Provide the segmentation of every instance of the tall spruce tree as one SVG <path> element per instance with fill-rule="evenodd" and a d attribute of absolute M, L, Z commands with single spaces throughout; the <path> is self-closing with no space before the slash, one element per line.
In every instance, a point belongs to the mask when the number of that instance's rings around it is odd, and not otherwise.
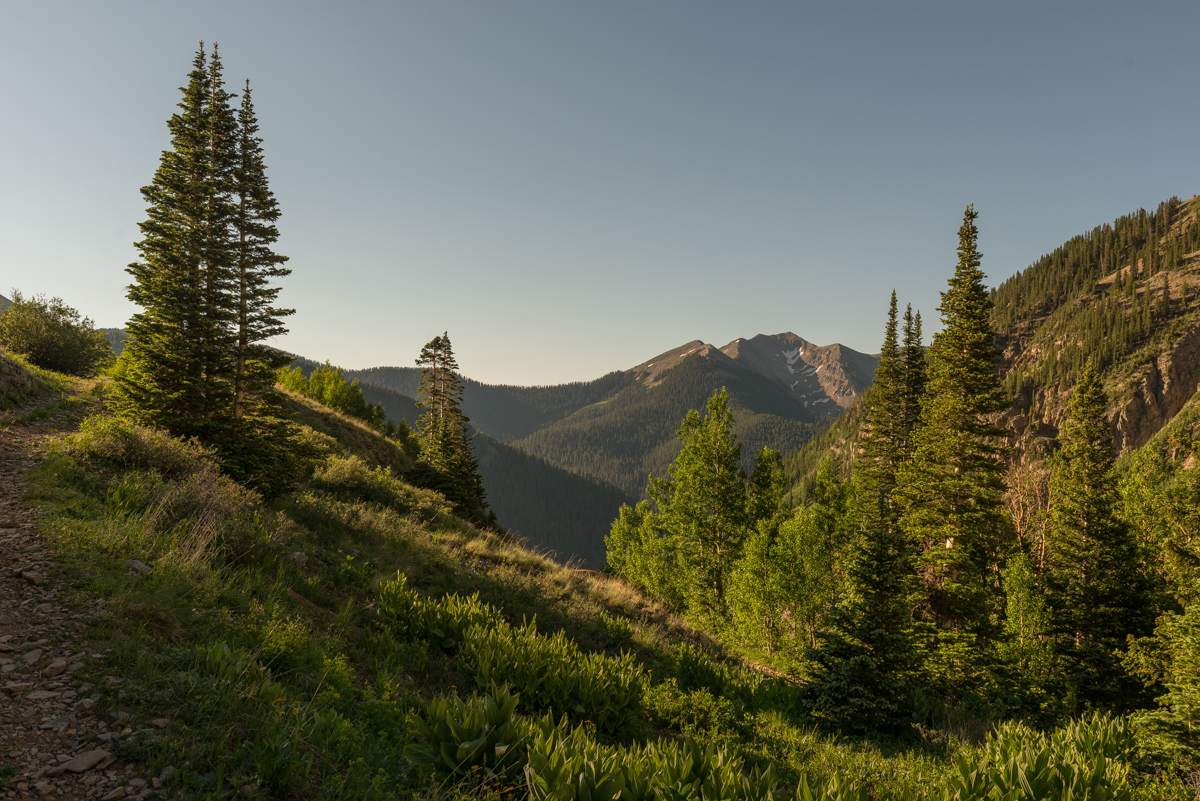
<path fill-rule="evenodd" d="M 1117 514 L 1120 499 L 1117 491 L 1111 431 L 1107 416 L 1108 398 L 1090 361 L 1084 368 L 1071 395 L 1059 438 L 1060 448 L 1051 462 L 1049 551 L 1047 573 L 1052 628 L 1057 652 L 1068 663 L 1066 672 L 1078 698 L 1082 703 L 1112 706 L 1129 697 L 1132 689 L 1127 675 L 1118 662 L 1126 645 L 1127 635 L 1147 635 L 1154 621 L 1146 582 L 1133 533 Z"/>
<path fill-rule="evenodd" d="M 224 132 L 223 110 L 213 108 L 214 98 L 225 98 L 224 89 L 212 85 L 219 76 L 200 45 L 177 113 L 168 120 L 172 148 L 163 152 L 153 182 L 141 190 L 148 205 L 146 221 L 139 225 L 144 238 L 136 244 L 141 258 L 126 269 L 133 278 L 127 296 L 143 310 L 134 314 L 126 327 L 128 339 L 114 403 L 122 411 L 142 421 L 163 426 L 177 435 L 208 435 L 220 408 L 211 383 L 217 334 L 225 317 L 226 304 L 212 305 L 212 291 L 223 284 L 217 273 L 229 266 L 228 236 L 222 225 L 228 218 L 225 196 L 229 165 L 220 163 L 228 152 L 214 140 L 214 130 Z"/>
<path fill-rule="evenodd" d="M 897 726 L 908 717 L 908 700 L 915 663 L 908 598 L 911 571 L 907 543 L 899 528 L 893 495 L 903 454 L 905 367 L 897 341 L 897 300 L 892 292 L 881 356 L 866 402 L 860 441 L 862 453 L 855 465 L 855 537 L 850 548 L 846 596 L 833 608 L 828 629 L 819 635 L 819 645 L 810 655 L 813 666 L 809 685 L 816 713 L 843 726 L 872 730 Z"/>
<path fill-rule="evenodd" d="M 897 495 L 903 509 L 900 524 L 909 538 L 921 580 L 917 611 L 935 626 L 934 637 L 937 656 L 931 666 L 942 687 L 952 693 L 975 682 L 979 675 L 960 658 L 963 652 L 982 647 L 996 634 L 993 623 L 1000 615 L 999 565 L 1012 540 L 1011 524 L 1003 512 L 1003 496 L 1007 449 L 1004 432 L 989 420 L 1007 406 L 995 365 L 998 354 L 989 320 L 992 303 L 983 282 L 975 209 L 968 205 L 959 231 L 958 264 L 939 305 L 943 326 L 930 348 L 931 364 L 918 427 L 912 434 L 913 459 L 902 473 Z"/>
<path fill-rule="evenodd" d="M 865 408 L 860 435 L 861 454 L 854 466 L 855 488 L 855 526 L 861 530 L 875 527 L 896 528 L 896 512 L 892 496 L 901 459 L 904 434 L 903 412 L 905 367 L 897 339 L 897 301 L 894 289 L 891 297 L 883 345 L 872 383 L 865 398 Z"/>
<path fill-rule="evenodd" d="M 282 266 L 289 258 L 274 252 L 273 247 L 279 236 L 277 224 L 280 214 L 278 203 L 269 187 L 257 120 L 252 101 L 250 83 L 247 79 L 241 98 L 237 119 L 237 159 L 233 175 L 237 206 L 236 225 L 237 319 L 236 364 L 234 378 L 234 418 L 243 420 L 248 402 L 262 397 L 273 383 L 275 370 L 290 363 L 290 356 L 259 344 L 267 339 L 288 333 L 282 319 L 295 311 L 275 307 L 280 288 L 272 284 L 272 280 L 290 275 L 291 270 Z"/>
<path fill-rule="evenodd" d="M 906 456 L 911 453 L 912 433 L 919 423 L 921 411 L 921 402 L 925 392 L 927 380 L 926 353 L 922 341 L 922 324 L 920 312 L 914 314 L 909 303 L 904 316 L 902 353 L 904 377 L 902 399 L 902 438 L 901 449 Z"/>
<path fill-rule="evenodd" d="M 257 343 L 286 331 L 280 319 L 292 312 L 273 307 L 279 290 L 267 283 L 290 272 L 279 267 L 286 259 L 270 249 L 278 237 L 279 209 L 267 184 L 261 146 L 248 85 L 239 115 L 233 110 L 218 50 L 207 57 L 201 44 L 178 112 L 168 122 L 172 148 L 163 152 L 153 182 L 142 190 L 148 205 L 142 240 L 136 244 L 142 258 L 127 268 L 133 279 L 127 295 L 142 308 L 126 325 L 129 336 L 113 404 L 134 418 L 161 426 L 178 435 L 196 435 L 229 451 L 245 451 L 246 433 L 231 433 L 249 405 L 260 405 L 271 393 L 273 370 L 287 360 Z"/>
<path fill-rule="evenodd" d="M 203 289 L 202 325 L 198 337 L 202 346 L 204 387 L 206 398 L 206 416 L 212 425 L 225 429 L 233 418 L 235 361 L 238 310 L 236 229 L 238 217 L 234 171 L 238 163 L 238 123 L 231 101 L 236 96 L 226 90 L 217 46 L 215 42 L 209 62 L 208 139 L 208 169 L 206 180 L 210 185 L 203 222 L 206 232 L 204 239 L 205 250 L 199 263 L 199 276 Z"/>
<path fill-rule="evenodd" d="M 874 731 L 900 728 L 910 719 L 910 701 L 918 663 L 912 637 L 908 596 L 909 572 L 906 541 L 898 530 L 875 525 L 863 531 L 851 553 L 847 575 L 847 592 L 831 612 L 827 627 L 817 634 L 817 647 L 809 653 L 809 692 L 815 715 L 849 729 Z"/>
<path fill-rule="evenodd" d="M 425 345 L 415 363 L 422 370 L 419 385 L 420 399 L 418 405 L 425 409 L 418 423 L 422 439 L 422 462 L 434 475 L 434 486 L 446 495 L 461 516 L 477 524 L 496 525 L 495 514 L 489 510 L 486 495 L 467 424 L 470 420 L 461 411 L 462 386 L 456 371 L 458 367 L 447 332 Z"/>

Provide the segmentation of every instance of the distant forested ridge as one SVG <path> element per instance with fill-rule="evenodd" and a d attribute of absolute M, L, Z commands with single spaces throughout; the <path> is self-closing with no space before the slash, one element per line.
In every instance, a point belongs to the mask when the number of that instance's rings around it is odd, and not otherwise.
<path fill-rule="evenodd" d="M 623 372 L 614 372 L 590 382 L 577 382 L 559 385 L 527 387 L 485 384 L 463 377 L 463 410 L 477 428 L 502 441 L 518 440 L 584 407 L 610 398 L 633 382 L 633 377 Z M 346 371 L 350 378 L 412 396 L 416 395 L 419 370 L 405 367 L 378 367 L 367 369 Z"/>
<path fill-rule="evenodd" d="M 503 525 L 533 548 L 550 556 L 561 563 L 599 570 L 605 566 L 604 538 L 608 533 L 612 519 L 622 504 L 630 502 L 630 497 L 614 486 L 561 469 L 540 458 L 478 432 L 474 439 L 475 451 L 491 505 Z"/>
<path fill-rule="evenodd" d="M 689 410 L 702 409 L 715 388 L 727 387 L 736 422 L 736 429 L 750 461 L 759 448 L 768 446 L 783 452 L 793 451 L 828 427 L 828 418 L 796 403 L 781 387 L 757 372 L 740 367 L 726 359 L 720 361 L 695 353 L 664 374 L 656 385 L 632 384 L 608 402 L 584 408 L 562 421 L 517 441 L 516 445 L 551 462 L 614 484 L 629 495 L 640 496 L 648 474 L 663 475 L 667 466 L 678 454 L 679 445 L 674 435 L 681 419 Z"/>

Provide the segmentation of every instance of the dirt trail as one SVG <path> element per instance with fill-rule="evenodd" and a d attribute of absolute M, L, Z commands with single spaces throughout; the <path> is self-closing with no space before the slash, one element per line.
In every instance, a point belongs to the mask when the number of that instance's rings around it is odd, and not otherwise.
<path fill-rule="evenodd" d="M 135 766 L 119 760 L 116 747 L 121 737 L 133 733 L 124 720 L 104 721 L 97 712 L 95 687 L 77 678 L 77 671 L 89 664 L 103 663 L 103 653 L 92 653 L 83 637 L 87 617 L 104 613 L 103 601 L 81 600 L 57 579 L 52 548 L 39 534 L 35 511 L 22 503 L 23 473 L 36 464 L 49 434 L 62 424 L 58 416 L 42 421 L 0 429 L 0 786 L 0 799 L 58 798 L 111 800 L 152 796 L 162 784 L 160 776 L 149 779 L 139 776 Z M 119 684 L 121 677 L 104 676 L 102 680 Z"/>

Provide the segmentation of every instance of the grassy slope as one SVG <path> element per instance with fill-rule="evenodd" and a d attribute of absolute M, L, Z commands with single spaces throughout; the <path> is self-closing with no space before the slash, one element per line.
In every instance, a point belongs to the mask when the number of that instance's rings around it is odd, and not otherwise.
<path fill-rule="evenodd" d="M 930 785 L 948 770 L 947 756 L 962 747 L 954 741 L 845 741 L 818 733 L 797 708 L 795 688 L 707 654 L 713 645 L 616 579 L 568 570 L 444 514 L 433 496 L 392 482 L 385 493 L 360 492 L 364 470 L 347 480 L 345 453 L 352 451 L 368 466 L 394 464 L 395 454 L 366 430 L 310 403 L 296 410 L 344 470 L 324 472 L 290 496 L 268 505 L 217 476 L 203 455 L 145 430 L 123 438 L 101 424 L 60 444 L 29 476 L 28 501 L 42 508 L 42 531 L 56 543 L 62 576 L 78 593 L 78 604 L 97 598 L 90 645 L 108 656 L 94 677 L 105 712 L 128 711 L 133 723 L 167 716 L 166 729 L 136 733 L 116 745 L 123 757 L 146 763 L 155 774 L 166 763 L 180 767 L 183 786 L 200 797 L 218 791 L 218 781 L 263 796 L 382 798 L 437 794 L 400 754 L 414 736 L 414 717 L 434 695 L 466 692 L 471 684 L 451 655 L 421 642 L 406 642 L 382 652 L 370 645 L 377 586 L 402 570 L 412 586 L 429 595 L 477 592 L 514 623 L 535 615 L 542 632 L 562 630 L 586 651 L 633 650 L 647 672 L 646 714 L 620 738 L 628 742 L 687 733 L 728 745 L 753 760 L 773 760 L 787 781 L 803 770 L 847 775 L 886 785 L 900 776 Z M 64 437 L 80 423 L 80 408 L 101 412 L 95 400 L 82 396 L 75 407 L 50 419 Z M 135 558 L 155 568 L 140 579 L 124 563 Z M 120 684 L 105 684 L 101 674 L 124 677 Z M 304 566 L 288 555 L 304 553 Z"/>

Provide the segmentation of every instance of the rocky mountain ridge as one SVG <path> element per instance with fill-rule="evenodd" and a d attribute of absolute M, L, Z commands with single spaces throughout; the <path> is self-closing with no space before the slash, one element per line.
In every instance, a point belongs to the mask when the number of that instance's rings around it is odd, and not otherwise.
<path fill-rule="evenodd" d="M 692 355 L 712 360 L 719 366 L 724 356 L 730 363 L 763 375 L 782 388 L 805 408 L 835 417 L 852 404 L 872 379 L 878 356 L 860 353 L 840 344 L 818 346 L 790 332 L 771 335 L 758 334 L 750 339 L 738 338 L 720 348 L 696 339 L 659 355 L 627 371 L 637 381 L 648 387 L 658 386 L 667 371 L 679 365 L 682 360 Z"/>

